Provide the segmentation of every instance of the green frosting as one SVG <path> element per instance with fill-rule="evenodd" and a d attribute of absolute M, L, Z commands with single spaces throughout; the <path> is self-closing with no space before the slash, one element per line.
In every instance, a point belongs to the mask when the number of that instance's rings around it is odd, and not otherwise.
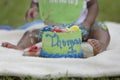
<path fill-rule="evenodd" d="M 103 30 L 107 30 L 107 25 L 104 23 L 102 23 L 102 28 Z"/>
<path fill-rule="evenodd" d="M 44 19 L 44 21 L 49 23 L 49 22 L 53 23 L 66 24 L 74 23 L 79 17 L 83 9 L 84 1 L 85 0 L 39 0 L 40 8 L 39 8 L 40 10 L 40 14 L 43 21 Z"/>
<path fill-rule="evenodd" d="M 66 32 L 63 33 L 49 32 L 50 31 L 44 32 L 42 40 L 42 47 L 43 51 L 47 52 L 49 55 L 49 53 L 52 54 L 50 53 L 55 54 L 69 54 L 67 53 L 77 54 L 81 52 L 81 45 L 80 45 L 82 41 L 81 30 L 79 31 L 68 32 L 64 33 Z"/>

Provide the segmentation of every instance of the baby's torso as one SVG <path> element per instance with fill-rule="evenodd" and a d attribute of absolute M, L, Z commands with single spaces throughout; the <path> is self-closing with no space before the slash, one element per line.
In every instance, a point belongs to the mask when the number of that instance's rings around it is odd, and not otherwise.
<path fill-rule="evenodd" d="M 78 23 L 82 23 L 86 17 L 87 15 L 87 4 L 88 0 L 38 0 L 39 2 L 40 7 L 40 11 L 41 19 L 45 21 L 47 23 L 52 23 L 63 24 Z"/>

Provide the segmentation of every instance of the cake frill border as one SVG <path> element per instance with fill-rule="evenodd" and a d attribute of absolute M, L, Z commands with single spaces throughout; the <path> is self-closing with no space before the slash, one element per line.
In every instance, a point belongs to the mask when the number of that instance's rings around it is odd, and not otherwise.
<path fill-rule="evenodd" d="M 52 58 L 83 58 L 83 51 L 79 52 L 81 53 L 75 54 L 70 53 L 66 54 L 59 54 L 55 53 L 57 54 L 53 53 L 55 54 L 44 52 L 46 51 L 42 50 L 40 51 L 40 55 L 41 57 Z"/>

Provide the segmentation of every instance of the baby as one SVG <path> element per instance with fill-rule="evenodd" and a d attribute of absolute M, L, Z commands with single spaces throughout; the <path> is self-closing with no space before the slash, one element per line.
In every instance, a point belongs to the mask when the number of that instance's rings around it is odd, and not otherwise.
<path fill-rule="evenodd" d="M 44 9 L 49 10 L 48 13 L 50 12 L 51 14 L 52 12 L 52 10 L 50 11 L 46 4 L 45 7 L 43 4 L 48 1 L 51 4 L 56 4 L 61 3 L 62 5 L 66 5 L 66 7 L 61 7 L 64 11 L 69 9 L 69 7 L 67 7 L 68 3 L 72 5 L 71 11 L 73 10 L 77 11 L 73 13 L 79 13 L 79 17 L 78 14 L 74 15 L 74 17 L 70 16 L 69 16 L 68 20 L 67 18 L 64 18 L 64 16 L 66 16 L 70 14 L 70 12 L 67 12 L 64 14 L 63 15 L 61 14 L 63 17 L 58 17 L 59 16 L 59 10 L 54 11 L 54 14 L 58 14 L 58 15 L 55 16 L 59 19 L 60 18 L 62 19 L 62 21 L 66 22 L 68 21 L 74 24 L 75 25 L 82 25 L 82 26 L 87 32 L 88 33 L 84 36 L 83 37 L 83 41 L 85 41 L 87 42 L 93 47 L 94 55 L 96 55 L 104 51 L 107 47 L 110 41 L 110 37 L 108 29 L 104 23 L 99 23 L 101 22 L 95 23 L 96 18 L 98 14 L 98 1 L 96 0 L 74 0 L 71 2 L 75 2 L 75 4 L 73 4 L 67 0 L 66 1 L 66 3 L 61 2 L 63 1 L 57 0 L 57 2 L 53 0 L 45 0 L 41 1 L 36 0 L 32 0 L 32 2 L 30 8 L 26 13 L 25 19 L 28 20 L 30 17 L 33 20 L 38 12 L 40 11 L 41 12 L 41 14 Z M 31 46 L 33 46 L 30 49 L 33 54 L 39 56 L 40 54 L 38 52 L 39 52 L 40 48 L 37 48 L 34 46 L 33 45 L 42 41 L 41 37 L 40 39 L 34 35 L 38 35 L 40 33 L 41 29 L 36 29 L 34 30 L 25 32 L 25 33 L 17 45 L 14 45 L 10 43 L 6 42 L 5 41 L 2 45 L 3 47 L 12 48 L 16 49 L 23 50 Z M 46 14 L 44 15 L 42 13 L 41 18 L 42 16 L 48 16 L 44 19 L 43 19 L 47 25 L 53 26 L 57 25 L 54 22 L 55 19 L 53 17 L 52 20 L 50 20 L 49 19 L 50 16 Z M 83 8 L 79 7 L 73 7 L 77 5 L 78 6 L 82 4 L 84 7 Z M 53 9 L 58 7 L 57 6 L 57 5 L 54 5 Z M 32 38 L 33 42 L 31 44 L 31 40 Z M 53 21 L 53 22 L 51 22 L 49 21 Z M 71 20 L 69 19 L 72 18 Z M 39 10 L 43 10 L 41 11 Z M 61 23 L 62 25 L 62 22 Z"/>

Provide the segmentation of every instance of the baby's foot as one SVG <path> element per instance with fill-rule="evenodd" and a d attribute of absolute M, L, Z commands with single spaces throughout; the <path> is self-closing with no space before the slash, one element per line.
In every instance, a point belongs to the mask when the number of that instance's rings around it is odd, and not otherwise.
<path fill-rule="evenodd" d="M 93 39 L 88 39 L 88 43 L 92 46 L 94 51 L 94 55 L 96 55 L 101 52 L 105 50 L 104 47 L 104 46 L 99 40 Z"/>
<path fill-rule="evenodd" d="M 40 56 L 40 52 L 41 48 L 38 47 L 34 45 L 29 48 L 24 50 L 23 56 Z"/>
<path fill-rule="evenodd" d="M 21 49 L 17 47 L 17 46 L 12 44 L 8 42 L 3 42 L 1 46 L 4 47 L 8 48 L 21 50 Z"/>

